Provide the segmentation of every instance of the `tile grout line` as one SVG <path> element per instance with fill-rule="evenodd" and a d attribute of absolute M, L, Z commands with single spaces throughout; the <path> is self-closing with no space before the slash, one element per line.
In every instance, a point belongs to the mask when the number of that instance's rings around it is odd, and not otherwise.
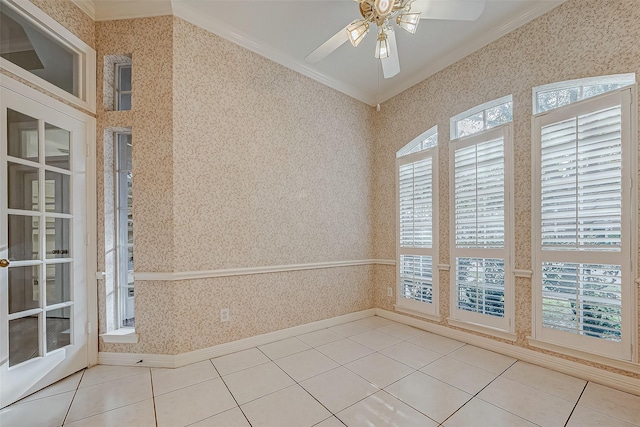
<path fill-rule="evenodd" d="M 214 369 L 225 386 L 227 390 L 232 397 L 238 408 L 241 412 L 247 422 L 250 426 L 252 426 L 251 422 L 248 418 L 246 414 L 245 414 L 236 398 L 231 391 L 228 386 L 223 377 L 215 366 L 212 359 L 208 359 L 212 365 Z M 225 412 L 227 411 L 224 411 L 214 415 L 212 417 L 220 414 Z M 259 364 L 261 365 L 257 365 L 255 366 L 260 366 L 265 364 Z M 257 347 L 253 347 L 256 348 L 257 350 Z"/>
<path fill-rule="evenodd" d="M 80 379 L 76 388 L 74 391 L 74 394 L 69 404 L 69 406 L 65 414 L 65 416 L 62 423 L 62 426 L 64 426 L 68 417 L 71 407 L 76 396 L 83 378 L 86 372 L 87 368 L 84 368 Z"/>
<path fill-rule="evenodd" d="M 478 396 L 480 393 L 488 387 L 519 361 L 519 359 L 514 359 L 516 360 L 512 363 L 501 372 L 492 380 L 483 387 L 476 393 L 466 402 L 444 420 L 441 424 L 443 424 L 470 402 L 474 399 L 477 398 L 481 400 Z M 508 413 L 518 417 L 529 422 L 533 422 L 526 419 L 505 409 L 491 403 L 489 402 L 485 402 L 500 409 Z M 481 370 L 482 368 L 477 367 Z M 468 343 L 464 345 L 469 345 Z M 474 364 L 470 366 L 475 366 Z M 453 385 L 450 386 L 454 387 Z M 465 363 L 465 362 L 459 361 Z"/>
<path fill-rule="evenodd" d="M 153 404 L 155 426 L 158 427 L 158 421 L 157 412 L 154 389 L 153 384 L 153 379 L 152 368 L 149 368 L 149 372 L 151 384 L 151 388 Z"/>
<path fill-rule="evenodd" d="M 565 427 L 567 426 L 572 416 L 575 411 L 582 396 L 586 390 L 587 387 L 589 383 L 589 381 L 586 381 L 582 391 L 577 399 L 565 423 L 564 424 Z"/>

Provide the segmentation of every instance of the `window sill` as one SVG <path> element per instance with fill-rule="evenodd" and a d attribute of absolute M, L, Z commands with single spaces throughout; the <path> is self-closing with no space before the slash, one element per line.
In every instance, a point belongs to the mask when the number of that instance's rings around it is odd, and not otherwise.
<path fill-rule="evenodd" d="M 467 322 L 458 320 L 451 318 L 447 318 L 447 323 L 452 326 L 458 327 L 459 328 L 492 336 L 513 342 L 517 341 L 517 335 L 514 333 L 474 323 Z"/>
<path fill-rule="evenodd" d="M 138 334 L 136 334 L 134 328 L 122 328 L 100 335 L 105 343 L 127 343 L 134 344 L 138 342 Z"/>

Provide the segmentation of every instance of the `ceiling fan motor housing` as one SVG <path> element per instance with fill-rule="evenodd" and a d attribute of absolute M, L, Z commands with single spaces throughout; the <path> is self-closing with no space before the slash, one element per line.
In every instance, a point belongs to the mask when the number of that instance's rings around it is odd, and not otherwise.
<path fill-rule="evenodd" d="M 365 0 L 360 2 L 359 6 L 362 17 L 369 22 L 375 22 L 378 26 L 382 26 L 386 20 L 403 7 L 404 0 Z"/>

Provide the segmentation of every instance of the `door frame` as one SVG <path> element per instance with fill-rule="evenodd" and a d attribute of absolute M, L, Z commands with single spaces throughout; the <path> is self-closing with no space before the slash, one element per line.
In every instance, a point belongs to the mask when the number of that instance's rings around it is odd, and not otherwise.
<path fill-rule="evenodd" d="M 98 310 L 97 287 L 97 203 L 96 170 L 96 118 L 88 114 L 51 97 L 16 80 L 0 72 L 0 86 L 53 109 L 85 124 L 86 130 L 84 150 L 85 154 L 86 182 L 85 198 L 86 202 L 86 270 L 87 298 L 86 302 L 87 320 L 86 330 L 87 334 L 87 357 L 88 367 L 98 364 Z"/>

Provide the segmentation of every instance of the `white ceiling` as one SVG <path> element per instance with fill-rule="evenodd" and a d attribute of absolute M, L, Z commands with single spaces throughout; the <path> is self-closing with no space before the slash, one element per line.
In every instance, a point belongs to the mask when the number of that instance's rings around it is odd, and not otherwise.
<path fill-rule="evenodd" d="M 312 65 L 305 62 L 304 57 L 354 19 L 360 18 L 358 3 L 347 0 L 322 1 L 306 0 L 271 1 L 165 0 L 139 1 L 101 0 L 74 0 L 97 20 L 153 16 L 172 13 L 287 67 L 297 71 L 370 105 L 383 102 L 485 45 L 562 3 L 565 0 L 488 0 L 483 14 L 475 21 L 422 20 L 414 36 L 401 30 L 396 31 L 401 72 L 391 79 L 383 79 L 381 71 L 378 91 L 378 60 L 374 58 L 375 32 L 371 31 L 356 49 L 347 42 L 319 63 Z"/>

